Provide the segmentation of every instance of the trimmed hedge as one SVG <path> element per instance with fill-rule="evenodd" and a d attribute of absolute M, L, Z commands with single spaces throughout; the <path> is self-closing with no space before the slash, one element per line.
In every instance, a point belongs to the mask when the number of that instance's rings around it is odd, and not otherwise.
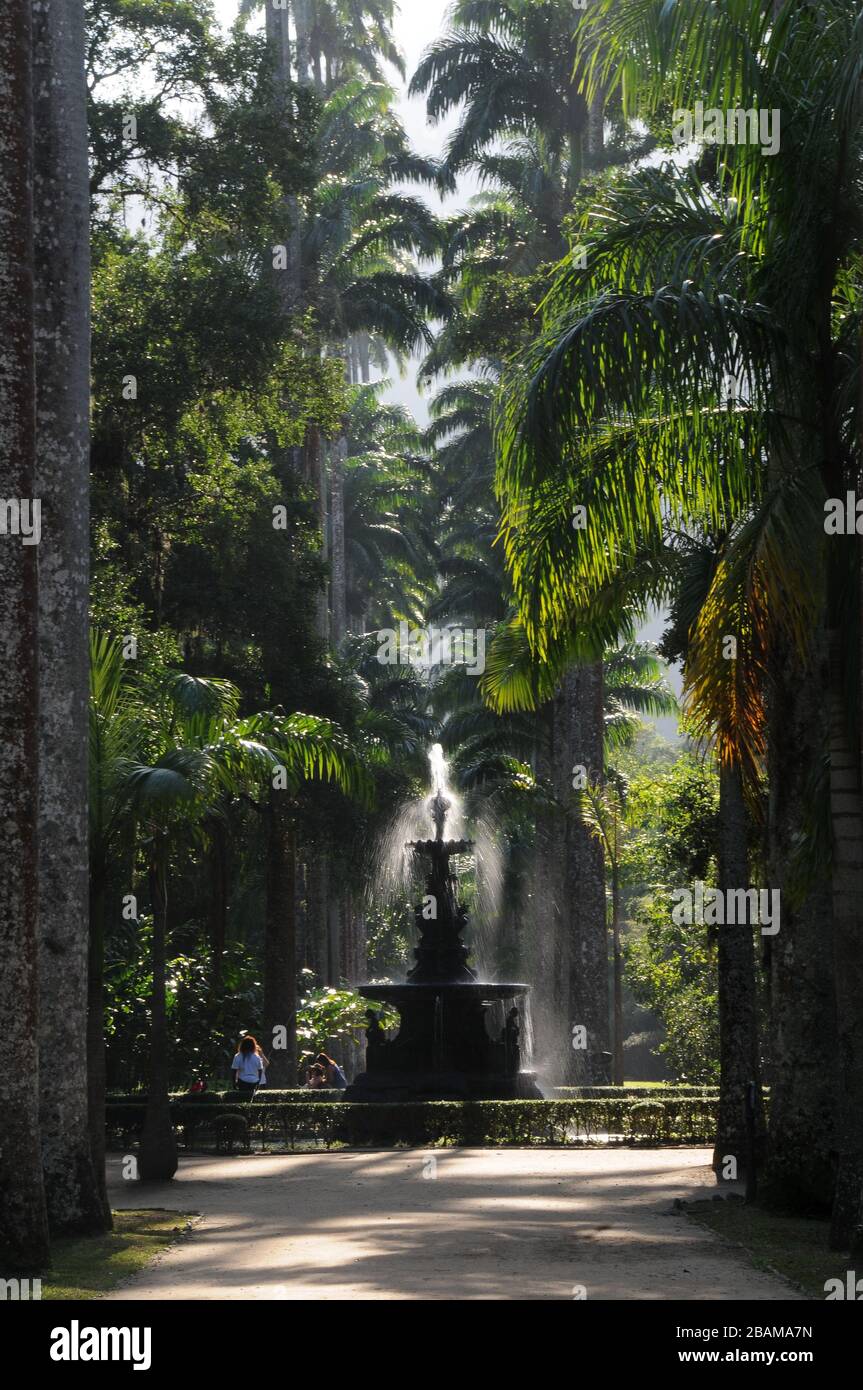
<path fill-rule="evenodd" d="M 255 1105 L 265 1098 L 269 1103 L 280 1102 L 307 1102 L 321 1100 L 337 1101 L 343 1094 L 343 1090 L 336 1088 L 324 1088 L 314 1089 L 298 1088 L 281 1090 L 262 1086 L 256 1094 Z M 173 1092 L 168 1095 L 172 1103 L 178 1102 L 191 1105 L 226 1104 L 234 1105 L 249 1103 L 238 1101 L 238 1092 L 231 1087 L 224 1090 L 191 1094 L 187 1092 Z M 146 1104 L 147 1098 L 146 1092 L 108 1094 L 107 1104 Z"/>
<path fill-rule="evenodd" d="M 300 1144 L 388 1147 L 395 1145 L 420 1146 L 484 1146 L 581 1145 L 599 1142 L 616 1144 L 710 1144 L 715 1136 L 719 1101 L 713 1098 L 649 1099 L 619 1097 L 612 1099 L 453 1102 L 447 1101 L 360 1104 L 314 1100 L 201 1105 L 195 1101 L 172 1101 L 171 1110 L 174 1124 L 186 1149 L 200 1147 L 203 1138 L 214 1145 L 217 1121 L 224 1116 L 237 1116 L 248 1125 L 251 1137 L 293 1148 Z M 107 1108 L 108 1144 L 126 1148 L 140 1137 L 145 1111 L 144 1102 L 109 1101 Z"/>
<path fill-rule="evenodd" d="M 688 1099 L 719 1098 L 719 1085 L 687 1086 L 670 1084 L 640 1086 L 636 1083 L 622 1088 L 617 1086 L 554 1087 L 554 1097 L 561 1099 L 613 1099 L 617 1098 L 650 1099 Z"/>

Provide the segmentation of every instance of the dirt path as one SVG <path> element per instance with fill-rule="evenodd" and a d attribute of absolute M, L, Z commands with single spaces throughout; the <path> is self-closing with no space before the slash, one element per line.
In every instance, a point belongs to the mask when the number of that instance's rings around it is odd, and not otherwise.
<path fill-rule="evenodd" d="M 784 1300 L 799 1297 L 782 1280 L 753 1270 L 743 1257 L 672 1209 L 674 1197 L 706 1196 L 714 1189 L 707 1149 L 613 1150 L 451 1150 L 434 1154 L 434 1177 L 425 1151 L 388 1151 L 223 1158 L 184 1158 L 175 1182 L 159 1186 L 123 1182 L 117 1161 L 110 1164 L 111 1203 L 118 1207 L 165 1207 L 204 1215 L 192 1233 L 112 1297 L 116 1299 L 188 1299 L 273 1298 L 290 1300 L 401 1299 L 573 1299 L 575 1286 L 583 1285 L 588 1299 Z"/>

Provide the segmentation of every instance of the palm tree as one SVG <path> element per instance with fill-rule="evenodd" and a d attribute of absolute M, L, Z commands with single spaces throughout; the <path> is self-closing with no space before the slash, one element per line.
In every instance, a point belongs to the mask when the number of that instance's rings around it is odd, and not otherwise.
<path fill-rule="evenodd" d="M 575 50 L 571 15 L 558 5 L 541 3 L 527 6 L 506 0 L 460 0 L 452 10 L 453 29 L 427 51 L 412 81 L 412 92 L 426 91 L 428 115 L 435 121 L 463 104 L 458 125 L 449 142 L 444 167 L 450 172 L 472 166 L 504 196 L 503 205 L 477 208 L 473 226 L 470 217 L 458 230 L 450 265 L 444 267 L 444 278 L 458 277 L 454 298 L 460 311 L 445 329 L 424 367 L 425 374 L 469 361 L 485 360 L 493 374 L 500 366 L 488 344 L 497 336 L 505 353 L 512 350 L 515 332 L 531 333 L 530 304 L 514 326 L 508 280 L 501 305 L 493 276 L 486 276 L 482 257 L 488 249 L 505 264 L 528 267 L 564 250 L 563 222 L 581 178 L 587 151 L 595 159 L 601 155 L 602 119 L 590 121 L 588 107 L 572 78 Z M 571 919 L 560 930 L 577 941 L 582 968 L 573 971 L 570 986 L 579 1023 L 589 1023 L 597 1057 L 605 1050 L 605 1011 L 594 1004 L 600 995 L 605 943 L 605 896 L 601 846 L 577 823 L 554 851 L 558 884 L 556 898 Z M 582 764 L 602 775 L 602 642 L 580 653 L 580 662 L 561 672 L 560 686 L 540 720 L 549 726 L 540 744 L 555 751 L 546 771 L 556 774 L 562 794 L 572 766 Z M 488 309 L 506 321 L 498 336 L 483 331 Z"/>
<path fill-rule="evenodd" d="M 382 81 L 381 58 L 404 74 L 403 62 L 392 33 L 394 0 L 293 0 L 290 7 L 279 11 L 267 4 L 267 31 L 283 70 L 289 75 L 291 59 L 290 13 L 294 14 L 293 50 L 299 79 L 313 84 L 317 94 L 328 95 L 337 84 L 362 71 L 373 81 Z M 243 19 L 264 4 L 266 0 L 239 0 L 239 17 Z"/>
<path fill-rule="evenodd" d="M 0 890 L 0 1018 L 9 1049 L 0 1089 L 5 1131 L 0 1163 L 0 1186 L 4 1192 L 2 1236 L 21 1272 L 39 1271 L 49 1258 L 48 1230 L 40 1151 L 38 1057 L 38 916 L 37 809 L 39 793 L 38 760 L 38 614 L 36 548 L 18 536 L 0 546 L 0 589 L 4 598 L 0 628 L 5 658 L 0 713 L 0 798 L 3 808 L 0 842 L 5 867 Z M 0 81 L 6 94 L 0 118 L 0 271 L 6 347 L 0 359 L 0 438 L 2 442 L 2 488 L 4 499 L 36 498 L 33 278 L 33 104 L 31 15 L 28 0 L 13 0 L 0 14 Z"/>
<path fill-rule="evenodd" d="M 354 388 L 345 422 L 347 455 L 341 468 L 346 626 L 352 631 L 388 626 L 401 618 L 419 624 L 435 579 L 434 558 L 431 538 L 433 501 L 429 466 L 418 430 L 405 409 L 379 401 L 384 383 Z M 334 526 L 332 545 L 334 559 L 340 548 Z"/>
<path fill-rule="evenodd" d="M 40 1023 L 41 1133 L 48 1213 L 52 1231 L 64 1233 L 104 1229 L 110 1220 L 102 1170 L 95 1170 L 90 1147 L 86 1064 L 88 975 L 87 804 L 88 603 L 89 599 L 89 190 L 86 91 L 84 81 L 84 20 L 82 6 L 34 8 L 33 31 L 36 67 L 35 164 L 35 247 L 38 426 L 36 492 L 51 519 L 40 545 L 39 606 L 40 704 L 40 982 L 43 1004 Z"/>
<path fill-rule="evenodd" d="M 710 590 L 715 560 L 705 570 L 692 535 L 701 484 L 694 480 L 702 448 L 724 464 L 704 525 L 715 529 L 740 501 L 740 485 L 746 442 L 757 427 L 754 410 L 723 411 L 721 370 L 728 370 L 720 323 L 713 337 L 713 360 L 703 364 L 705 405 L 693 390 L 694 406 L 687 410 L 686 383 L 665 382 L 657 375 L 639 384 L 637 354 L 628 380 L 621 380 L 621 418 L 614 418 L 608 395 L 619 388 L 601 368 L 606 398 L 595 407 L 602 416 L 599 427 L 573 423 L 567 475 L 548 474 L 536 496 L 527 529 L 510 555 L 518 571 L 516 592 L 549 597 L 541 626 L 546 644 L 562 609 L 560 591 L 567 588 L 572 606 L 623 593 L 640 606 L 671 596 L 679 579 L 680 553 L 688 546 L 693 553 L 690 569 L 701 587 L 685 631 L 696 621 Z M 648 258 L 653 251 L 656 280 L 669 296 L 667 315 L 656 328 L 661 334 L 673 312 L 687 335 L 688 303 L 679 308 L 674 278 L 665 275 L 672 257 L 685 257 L 687 248 L 728 246 L 731 257 L 739 254 L 735 232 L 706 193 L 695 172 L 642 171 L 604 200 L 609 240 L 590 250 L 594 273 L 605 294 L 584 300 L 584 320 L 571 316 L 564 331 L 577 352 L 580 333 L 608 337 L 600 352 L 619 353 L 610 337 L 648 330 L 639 316 L 650 300 Z M 727 932 L 720 943 L 720 1008 L 723 1063 L 722 1120 L 716 1154 L 745 1155 L 742 1097 L 747 1080 L 757 1080 L 755 985 L 751 937 L 740 932 L 734 941 Z M 742 669 L 717 659 L 730 616 L 724 607 L 720 632 L 703 649 L 710 653 L 714 696 L 722 695 L 723 721 L 712 728 L 727 751 L 722 803 L 723 825 L 737 824 L 738 853 L 731 855 L 732 838 L 723 840 L 722 875 L 741 873 L 740 820 L 733 792 L 743 764 L 758 778 L 761 699 L 726 699 L 728 674 Z M 639 510 L 646 458 L 668 457 L 668 474 Z M 618 257 L 636 252 L 626 266 L 635 288 L 627 283 L 613 294 L 603 285 Z M 706 689 L 694 659 L 693 644 L 687 635 L 682 642 L 690 688 Z M 591 520 L 588 532 L 575 535 L 570 524 L 574 504 L 584 505 Z M 645 403 L 633 421 L 629 391 L 644 389 Z M 753 339 L 742 310 L 736 345 Z M 522 558 L 545 569 L 527 580 Z M 526 613 L 527 627 L 539 633 L 535 610 Z M 754 501 L 756 480 L 750 469 L 746 484 Z M 723 304 L 729 316 L 736 311 L 727 293 Z M 668 526 L 681 528 L 682 539 L 666 534 Z M 692 262 L 679 274 L 693 278 Z M 701 275 L 721 272 L 709 263 Z M 747 867 L 744 837 L 741 870 Z"/>
<path fill-rule="evenodd" d="M 522 135 L 540 133 L 552 158 L 559 161 L 564 172 L 561 188 L 561 214 L 580 177 L 582 165 L 582 142 L 587 130 L 587 105 L 572 75 L 575 54 L 572 17 L 566 8 L 547 0 L 527 6 L 502 0 L 457 0 L 451 11 L 452 29 L 428 49 L 410 83 L 411 94 L 428 93 L 428 115 L 435 122 L 464 103 L 463 113 L 447 145 L 446 164 L 451 171 L 462 169 L 496 145 Z"/>
<path fill-rule="evenodd" d="M 826 701 L 821 677 L 828 632 L 841 622 L 853 547 L 823 546 L 822 497 L 839 496 L 856 474 L 853 400 L 856 394 L 857 317 L 845 287 L 853 281 L 856 243 L 845 217 L 862 149 L 847 55 L 859 49 L 857 16 L 839 0 L 817 33 L 809 12 L 789 2 L 774 15 L 762 4 L 709 6 L 599 2 L 583 20 L 581 56 L 594 62 L 592 81 L 639 94 L 645 110 L 731 100 L 781 107 L 786 135 L 777 161 L 739 145 L 702 162 L 714 187 L 709 194 L 694 169 L 664 168 L 657 197 L 648 205 L 649 170 L 632 176 L 606 202 L 612 210 L 591 250 L 589 271 L 561 267 L 551 339 L 539 350 L 529 391 L 512 390 L 502 436 L 501 485 L 511 504 L 511 556 L 531 638 L 541 646 L 567 625 L 566 604 L 620 578 L 640 553 L 655 551 L 667 526 L 705 525 L 728 539 L 692 636 L 688 674 L 692 699 L 717 737 L 723 764 L 739 766 L 752 792 L 757 789 L 766 732 L 772 787 L 773 871 L 790 890 L 788 847 L 801 823 L 805 779 L 791 774 L 789 734 Z M 787 1179 L 816 1169 L 829 1144 L 824 1082 L 830 1063 L 811 1065 L 831 1036 L 824 994 L 824 868 L 774 944 L 778 1009 L 807 1040 L 808 1060 L 795 1080 L 780 1055 L 772 1121 L 774 1158 Z M 863 825 L 847 771 L 852 761 L 833 719 L 835 769 L 833 907 L 838 1017 L 844 1062 L 840 1176 L 834 1213 L 834 1240 L 847 1242 L 858 1215 L 861 1164 L 859 1011 L 851 1004 L 848 981 L 859 991 L 858 924 L 849 904 Z M 592 534 L 567 537 L 563 516 L 575 498 L 589 507 Z M 789 954 L 817 962 L 806 997 L 788 974 Z M 721 633 L 738 634 L 738 661 L 720 664 Z M 837 684 L 842 663 L 833 659 L 830 709 L 848 711 Z M 794 171 L 805 156 L 820 175 L 801 190 Z M 531 494 L 531 524 L 516 537 L 516 517 Z M 809 735 L 804 758 L 810 769 L 820 761 L 819 740 Z M 773 718 L 764 725 L 764 688 L 769 672 Z M 736 381 L 743 399 L 729 403 L 728 380 Z M 644 579 L 635 565 L 629 585 L 636 590 Z M 813 65 L 822 86 L 811 101 Z"/>
<path fill-rule="evenodd" d="M 357 333 L 372 337 L 371 351 L 380 365 L 386 360 L 382 348 L 402 357 L 432 342 L 428 318 L 445 318 L 449 304 L 432 277 L 418 273 L 414 259 L 432 261 L 441 249 L 440 227 L 431 210 L 420 200 L 393 187 L 401 182 L 441 182 L 437 166 L 410 153 L 402 126 L 392 113 L 393 90 L 385 85 L 355 79 L 339 87 L 324 104 L 317 127 L 318 185 L 305 210 L 301 255 L 308 302 L 317 309 L 323 339 L 335 347 Z"/>
<path fill-rule="evenodd" d="M 527 712 L 540 710 L 560 687 L 561 673 L 571 664 L 573 648 L 560 650 L 552 662 L 539 666 L 534 661 L 517 618 L 500 626 L 491 647 L 480 691 L 490 707 L 472 725 L 470 704 L 453 712 L 442 736 L 452 744 L 453 732 L 467 731 L 470 759 L 475 764 L 481 751 L 494 763 L 500 758 L 501 744 L 532 762 L 531 776 L 542 792 L 533 799 L 539 820 L 536 841 L 537 872 L 533 900 L 541 920 L 535 925 L 538 937 L 555 925 L 554 913 L 567 925 L 571 906 L 565 899 L 575 853 L 561 860 L 556 847 L 588 834 L 602 849 L 603 909 L 605 905 L 605 855 L 610 844 L 615 854 L 611 878 L 618 872 L 619 844 L 598 834 L 591 820 L 581 812 L 586 787 L 603 790 L 609 756 L 633 739 L 644 715 L 672 715 L 678 710 L 675 698 L 664 678 L 661 664 L 650 644 L 629 642 L 606 651 L 603 663 L 603 707 L 600 713 L 604 735 L 604 750 L 592 765 L 562 765 L 555 753 L 555 725 L 550 722 L 538 730 Z M 550 952 L 541 942 L 538 955 L 549 975 L 544 987 L 552 1000 L 553 1024 L 544 1019 L 545 1042 L 561 1059 L 566 1055 L 559 1038 L 569 1032 L 573 1021 L 587 1026 L 589 1046 L 586 1072 L 574 1074 L 577 1081 L 601 1080 L 604 1075 L 603 1041 L 607 1027 L 607 972 L 606 915 L 601 920 L 575 921 L 575 930 L 555 932 L 559 939 Z M 503 768 L 520 786 L 524 773 L 509 758 Z"/>
<path fill-rule="evenodd" d="M 269 810 L 278 828 L 271 829 L 265 941 L 267 1028 L 284 1028 L 291 1073 L 295 1054 L 294 906 L 290 870 L 294 850 L 289 810 L 280 806 L 306 778 L 334 779 L 351 795 L 363 795 L 368 785 L 367 773 L 340 731 L 328 721 L 300 714 L 263 713 L 241 718 L 238 713 L 239 691 L 228 681 L 164 672 L 132 678 L 124 672 L 121 644 L 96 634 L 93 646 L 92 737 L 94 796 L 94 871 L 103 875 L 117 837 L 133 828 L 145 853 L 153 926 L 153 969 L 150 1090 L 141 1153 L 142 1176 L 168 1179 L 177 1167 L 167 1096 L 168 1065 L 165 1008 L 165 971 L 168 891 L 175 844 L 199 835 L 208 818 L 219 814 L 223 797 L 251 797 L 263 786 L 269 787 Z M 105 880 L 97 878 L 93 890 L 97 903 Z"/>

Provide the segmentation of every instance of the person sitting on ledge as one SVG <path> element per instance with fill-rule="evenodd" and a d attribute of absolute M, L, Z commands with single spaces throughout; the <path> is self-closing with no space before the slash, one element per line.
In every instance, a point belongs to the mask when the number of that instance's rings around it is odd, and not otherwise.
<path fill-rule="evenodd" d="M 347 1087 L 348 1081 L 340 1065 L 326 1054 L 321 1052 L 314 1061 L 324 1069 L 326 1087 L 342 1089 Z"/>

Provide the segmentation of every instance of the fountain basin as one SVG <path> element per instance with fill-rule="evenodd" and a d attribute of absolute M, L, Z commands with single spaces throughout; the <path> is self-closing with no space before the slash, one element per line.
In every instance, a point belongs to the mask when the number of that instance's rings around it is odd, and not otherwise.
<path fill-rule="evenodd" d="M 415 998 L 418 991 L 431 990 L 442 997 L 452 1000 L 474 998 L 491 1002 L 516 998 L 529 992 L 530 986 L 525 983 L 462 981 L 431 981 L 356 985 L 356 990 L 362 997 L 387 1002 L 397 1007 L 401 1001 Z"/>
<path fill-rule="evenodd" d="M 358 1101 L 516 1099 L 542 1099 L 533 1073 L 521 1069 L 517 1010 L 513 1007 L 498 1039 L 490 1035 L 488 1025 L 490 1011 L 495 1002 L 513 1000 L 527 994 L 529 986 L 521 982 L 425 981 L 358 986 L 361 996 L 387 1003 L 399 1010 L 400 1028 L 395 1038 L 386 1038 L 371 1016 L 367 1036 L 367 1066 L 345 1093 L 345 1100 Z"/>

